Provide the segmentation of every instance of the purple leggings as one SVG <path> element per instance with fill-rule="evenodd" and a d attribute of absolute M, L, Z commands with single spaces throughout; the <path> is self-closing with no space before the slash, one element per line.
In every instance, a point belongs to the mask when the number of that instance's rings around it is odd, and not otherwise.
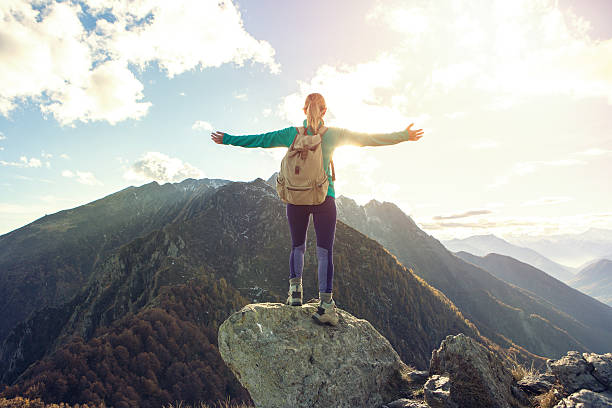
<path fill-rule="evenodd" d="M 326 196 L 325 201 L 318 205 L 295 205 L 288 203 L 286 211 L 292 238 L 292 248 L 290 256 L 290 278 L 302 277 L 307 230 L 311 213 L 312 213 L 317 243 L 318 272 L 319 292 L 332 293 L 334 267 L 332 257 L 336 223 L 336 208 L 334 196 Z"/>

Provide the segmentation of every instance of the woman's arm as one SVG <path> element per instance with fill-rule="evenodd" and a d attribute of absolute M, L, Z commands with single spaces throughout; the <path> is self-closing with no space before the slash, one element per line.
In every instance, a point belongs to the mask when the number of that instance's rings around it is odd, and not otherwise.
<path fill-rule="evenodd" d="M 405 141 L 415 141 L 420 139 L 423 133 L 422 129 L 415 130 L 411 130 L 412 124 L 405 129 L 405 130 L 397 132 L 376 134 L 357 132 L 351 131 L 347 129 L 342 129 L 339 138 L 339 145 L 343 145 L 348 144 L 360 146 L 380 146 L 396 144 Z"/>
<path fill-rule="evenodd" d="M 211 138 L 215 143 L 252 148 L 257 147 L 269 148 L 274 147 L 290 147 L 297 133 L 297 129 L 294 127 L 289 127 L 287 128 L 262 134 L 239 136 L 230 135 L 226 133 L 217 131 L 211 134 Z"/>

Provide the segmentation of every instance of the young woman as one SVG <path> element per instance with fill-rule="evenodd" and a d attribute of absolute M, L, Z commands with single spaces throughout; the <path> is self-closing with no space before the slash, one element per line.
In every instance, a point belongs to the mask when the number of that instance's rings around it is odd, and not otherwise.
<path fill-rule="evenodd" d="M 338 316 L 335 310 L 335 302 L 332 298 L 332 292 L 334 268 L 332 255 L 336 223 L 335 191 L 329 165 L 335 148 L 340 145 L 379 146 L 395 144 L 405 141 L 417 141 L 423 136 L 423 129 L 411 130 L 412 124 L 403 131 L 379 134 L 370 134 L 350 131 L 345 129 L 331 127 L 325 132 L 321 143 L 324 166 L 328 175 L 329 185 L 325 201 L 318 205 L 299 205 L 287 204 L 286 212 L 290 228 L 292 243 L 289 265 L 289 296 L 286 303 L 295 306 L 301 306 L 303 301 L 302 273 L 307 229 L 311 213 L 312 214 L 316 234 L 318 263 L 319 305 L 317 312 L 311 317 L 319 324 L 338 325 Z M 218 131 L 212 133 L 211 138 L 215 143 L 246 147 L 290 147 L 297 133 L 297 127 L 289 127 L 284 129 L 267 133 L 244 136 L 235 136 Z M 307 96 L 303 109 L 306 116 L 304 126 L 309 134 L 316 134 L 324 124 L 323 116 L 326 112 L 325 100 L 321 94 L 314 93 Z"/>

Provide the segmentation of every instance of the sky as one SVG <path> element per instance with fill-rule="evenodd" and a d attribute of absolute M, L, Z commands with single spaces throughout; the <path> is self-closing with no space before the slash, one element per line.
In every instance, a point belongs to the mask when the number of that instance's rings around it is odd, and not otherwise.
<path fill-rule="evenodd" d="M 372 199 L 394 202 L 430 234 L 440 239 L 492 233 L 502 237 L 533 236 L 582 232 L 590 228 L 612 228 L 612 0 L 423 1 L 293 1 L 255 0 L 230 1 L 92 0 L 83 1 L 3 0 L 0 4 L 0 232 L 7 233 L 48 214 L 87 203 L 128 187 L 152 182 L 179 182 L 186 178 L 218 178 L 239 181 L 270 177 L 278 169 L 285 149 L 252 149 L 216 145 L 209 139 L 212 129 L 238 135 L 262 133 L 301 124 L 303 100 L 311 91 L 323 94 L 327 103 L 326 125 L 367 132 L 400 131 L 411 123 L 425 131 L 421 140 L 382 147 L 341 147 L 335 151 L 336 192 L 363 204 Z"/>

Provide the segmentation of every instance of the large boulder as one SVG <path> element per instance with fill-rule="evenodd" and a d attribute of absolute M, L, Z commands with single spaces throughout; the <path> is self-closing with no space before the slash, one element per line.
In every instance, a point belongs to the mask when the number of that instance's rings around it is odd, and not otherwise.
<path fill-rule="evenodd" d="M 256 407 L 274 408 L 329 407 L 377 407 L 386 402 L 410 396 L 409 368 L 404 364 L 390 344 L 368 321 L 356 318 L 347 312 L 337 308 L 340 318 L 338 326 L 333 327 L 316 325 L 311 316 L 316 310 L 317 304 L 308 303 L 300 307 L 293 307 L 278 303 L 260 303 L 248 305 L 231 315 L 219 328 L 218 341 L 220 354 L 241 383 L 249 392 Z"/>
<path fill-rule="evenodd" d="M 593 369 L 592 374 L 601 384 L 609 389 L 612 389 L 612 353 L 608 353 L 601 355 L 596 354 L 592 353 L 583 353 L 583 357 L 586 361 Z"/>
<path fill-rule="evenodd" d="M 512 394 L 513 378 L 510 372 L 502 363 L 499 357 L 474 340 L 462 334 L 453 336 L 448 336 L 443 341 L 439 349 L 433 351 L 430 366 L 430 375 L 449 376 L 449 402 L 445 402 L 446 406 L 452 406 L 451 402 L 459 407 L 484 408 L 507 408 L 521 405 Z M 425 396 L 426 400 L 430 405 L 439 403 L 438 401 L 430 403 L 426 383 Z M 434 384 L 428 384 L 433 389 Z"/>
<path fill-rule="evenodd" d="M 586 360 L 581 354 L 576 351 L 569 351 L 565 356 L 558 360 L 547 362 L 549 368 L 564 388 L 567 393 L 571 394 L 582 389 L 585 389 L 597 392 L 605 390 L 606 386 L 600 382 L 593 375 L 594 369 L 594 365 Z M 605 376 L 610 372 L 605 370 L 605 365 L 600 365 L 599 370 Z M 597 355 L 588 355 L 592 361 L 595 361 Z M 603 361 L 598 360 L 598 363 Z"/>
<path fill-rule="evenodd" d="M 608 408 L 612 407 L 612 392 L 597 393 L 587 389 L 583 389 L 561 400 L 554 408 Z"/>

